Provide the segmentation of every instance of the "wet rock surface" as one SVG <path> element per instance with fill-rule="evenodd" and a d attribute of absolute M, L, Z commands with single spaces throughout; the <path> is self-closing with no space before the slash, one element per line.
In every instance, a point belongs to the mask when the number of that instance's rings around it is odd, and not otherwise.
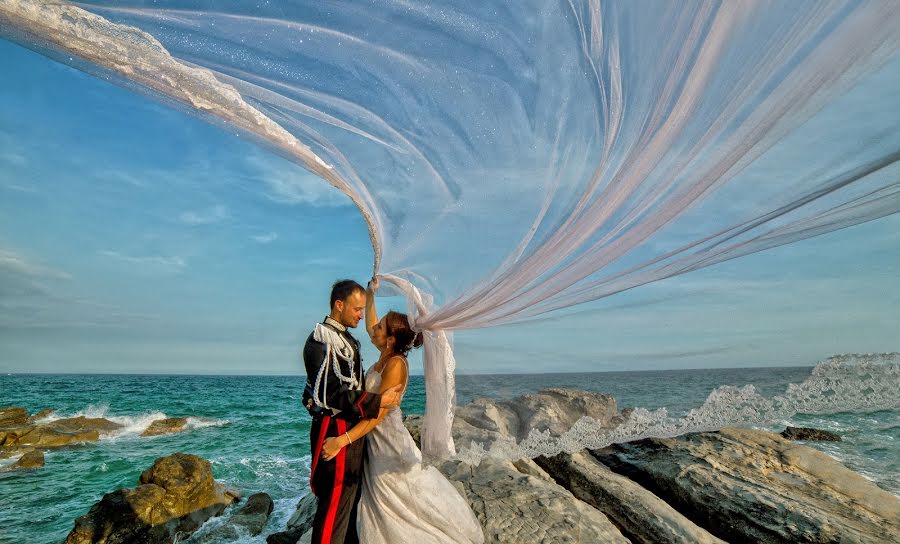
<path fill-rule="evenodd" d="M 591 454 L 615 471 L 635 481 L 717 536 L 730 542 L 762 542 L 805 543 L 850 542 L 859 543 L 900 542 L 900 500 L 820 451 L 788 441 L 777 434 L 752 430 L 727 428 L 715 433 L 695 433 L 672 439 L 653 439 L 617 445 Z"/>
<path fill-rule="evenodd" d="M 130 489 L 124 488 L 105 495 L 88 513 L 75 521 L 75 526 L 66 539 L 66 544 L 116 544 L 133 543 L 160 544 L 183 540 L 211 517 L 221 514 L 236 498 L 226 487 L 214 480 L 209 462 L 194 455 L 177 453 L 159 459 L 141 475 L 137 487 Z"/>
<path fill-rule="evenodd" d="M 23 470 L 31 470 L 43 467 L 44 465 L 44 455 L 42 451 L 38 450 L 30 450 L 23 454 L 16 462 L 11 465 L 0 468 L 0 472 L 9 472 Z"/>
<path fill-rule="evenodd" d="M 788 426 L 785 430 L 780 433 L 783 438 L 796 441 L 842 441 L 840 435 L 832 432 L 813 428 L 799 427 L 794 427 Z"/>
<path fill-rule="evenodd" d="M 250 496 L 242 507 L 233 514 L 225 524 L 206 534 L 193 540 L 198 544 L 234 541 L 247 536 L 257 536 L 262 532 L 274 507 L 274 503 L 269 495 L 265 493 L 257 493 Z"/>
<path fill-rule="evenodd" d="M 12 406 L 9 406 L 0 408 L 0 429 L 21 427 L 31 425 L 33 421 L 24 408 Z"/>
<path fill-rule="evenodd" d="M 187 417 L 172 417 L 153 421 L 142 434 L 142 436 L 154 436 L 166 434 L 182 432 L 185 428 L 187 424 Z"/>
<path fill-rule="evenodd" d="M 549 458 L 538 458 L 535 462 L 555 478 L 558 483 L 570 491 L 578 498 L 604 513 L 632 542 L 649 544 L 654 543 L 678 544 L 687 542 L 717 544 L 725 542 L 697 525 L 654 494 L 628 478 L 613 472 L 587 452 L 583 451 L 573 454 L 562 454 Z"/>

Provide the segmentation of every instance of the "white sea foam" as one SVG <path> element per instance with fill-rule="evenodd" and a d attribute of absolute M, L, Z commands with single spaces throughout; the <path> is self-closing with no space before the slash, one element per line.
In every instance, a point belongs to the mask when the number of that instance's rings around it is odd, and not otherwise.
<path fill-rule="evenodd" d="M 188 416 L 187 421 L 186 430 L 191 430 L 212 427 L 218 427 L 227 425 L 231 423 L 229 419 L 216 419 L 200 417 L 194 417 Z"/>
<path fill-rule="evenodd" d="M 123 427 L 107 433 L 101 433 L 101 439 L 115 439 L 139 436 L 155 421 L 172 417 L 161 411 L 153 411 L 132 415 L 113 415 L 108 404 L 102 403 L 89 405 L 83 409 L 72 413 L 64 413 L 54 412 L 39 422 L 43 423 L 75 417 L 96 418 L 103 418 L 118 424 Z M 188 416 L 185 430 L 193 430 L 227 425 L 231 422 L 226 419 L 218 419 Z"/>
<path fill-rule="evenodd" d="M 565 452 L 570 453 L 586 448 L 595 449 L 645 438 L 666 438 L 693 432 L 713 431 L 729 426 L 746 427 L 770 425 L 774 422 L 788 420 L 796 414 L 833 414 L 843 412 L 870 412 L 900 408 L 900 353 L 836 355 L 816 365 L 808 378 L 799 384 L 789 384 L 784 394 L 769 398 L 759 395 L 752 384 L 743 387 L 723 386 L 712 391 L 704 403 L 680 418 L 670 417 L 665 408 L 652 411 L 637 407 L 620 426 L 611 429 L 591 417 L 583 417 L 567 432 L 555 437 L 548 431 L 534 430 L 520 443 L 502 437 L 490 444 L 472 443 L 461 447 L 456 458 L 476 465 L 485 457 L 508 459 L 532 458 L 542 455 L 550 456 Z"/>

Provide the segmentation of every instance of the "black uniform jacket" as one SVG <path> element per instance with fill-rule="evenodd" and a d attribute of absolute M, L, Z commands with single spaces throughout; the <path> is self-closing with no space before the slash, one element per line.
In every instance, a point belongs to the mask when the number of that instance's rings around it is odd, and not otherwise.
<path fill-rule="evenodd" d="M 319 398 L 325 398 L 326 405 L 338 412 L 316 406 L 312 401 L 313 390 L 321 365 L 325 363 L 326 345 L 315 340 L 311 332 L 304 347 L 303 354 L 307 378 L 306 385 L 303 396 L 303 403 L 313 418 L 329 415 L 354 423 L 364 418 L 377 418 L 382 397 L 378 394 L 364 391 L 364 378 L 360 352 L 360 343 L 346 330 L 339 329 L 326 319 L 324 325 L 334 330 L 346 338 L 354 348 L 353 364 L 356 377 L 360 384 L 357 388 L 351 388 L 349 384 L 342 382 L 334 373 L 333 367 L 329 363 L 327 383 L 324 376 L 320 385 Z M 339 358 L 341 373 L 345 376 L 350 376 L 349 363 Z"/>

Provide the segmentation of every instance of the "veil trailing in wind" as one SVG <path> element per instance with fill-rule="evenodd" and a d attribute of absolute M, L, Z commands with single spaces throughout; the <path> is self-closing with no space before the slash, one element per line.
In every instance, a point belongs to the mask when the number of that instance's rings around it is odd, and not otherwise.
<path fill-rule="evenodd" d="M 517 2 L 272 2 L 181 0 L 64 2 L 0 0 L 0 35 L 96 75 L 108 78 L 243 133 L 319 176 L 350 197 L 366 220 L 375 256 L 374 271 L 408 300 L 415 327 L 424 331 L 427 407 L 422 445 L 424 454 L 443 459 L 456 453 L 450 433 L 454 400 L 453 331 L 520 322 L 738 257 L 900 212 L 900 127 L 900 12 L 892 2 L 822 1 L 769 2 L 743 1 L 627 2 L 532 0 Z M 543 436 L 539 449 L 503 449 L 503 455 L 549 453 L 570 447 Z M 785 401 L 779 410 L 797 409 L 803 402 Z M 583 428 L 576 441 L 595 444 Z"/>

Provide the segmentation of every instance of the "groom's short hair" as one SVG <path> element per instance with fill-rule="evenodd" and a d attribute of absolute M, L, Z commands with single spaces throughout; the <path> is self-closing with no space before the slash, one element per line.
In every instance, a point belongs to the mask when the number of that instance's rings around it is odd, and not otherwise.
<path fill-rule="evenodd" d="M 352 293 L 359 291 L 365 293 L 365 288 L 355 281 L 350 279 L 345 279 L 337 281 L 333 284 L 330 299 L 330 307 L 333 308 L 337 300 L 346 300 Z"/>

